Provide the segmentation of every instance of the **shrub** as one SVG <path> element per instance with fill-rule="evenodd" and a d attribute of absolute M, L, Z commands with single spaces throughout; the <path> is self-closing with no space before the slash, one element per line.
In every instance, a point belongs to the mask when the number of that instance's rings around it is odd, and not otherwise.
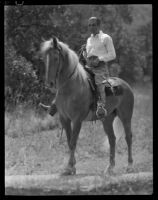
<path fill-rule="evenodd" d="M 33 66 L 31 62 L 28 62 L 25 58 L 20 55 L 18 55 L 11 43 L 8 43 L 8 46 L 6 43 L 5 54 L 5 104 L 8 105 L 15 106 L 18 104 L 23 103 L 36 105 L 39 103 L 41 94 L 44 95 L 45 92 L 47 97 L 51 94 L 47 91 L 45 91 L 43 83 L 39 81 L 35 71 L 33 70 Z"/>

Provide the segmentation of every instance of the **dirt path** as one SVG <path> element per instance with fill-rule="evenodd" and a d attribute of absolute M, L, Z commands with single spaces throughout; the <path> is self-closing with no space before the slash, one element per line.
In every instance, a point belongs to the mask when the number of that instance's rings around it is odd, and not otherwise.
<path fill-rule="evenodd" d="M 6 195 L 43 195 L 72 194 L 152 194 L 152 187 L 153 173 L 148 173 L 143 173 L 127 174 L 119 176 L 110 176 L 102 177 L 104 176 L 93 175 L 81 174 L 73 176 L 60 176 L 59 174 L 49 175 L 34 175 L 22 176 L 24 175 L 18 176 L 5 176 Z"/>

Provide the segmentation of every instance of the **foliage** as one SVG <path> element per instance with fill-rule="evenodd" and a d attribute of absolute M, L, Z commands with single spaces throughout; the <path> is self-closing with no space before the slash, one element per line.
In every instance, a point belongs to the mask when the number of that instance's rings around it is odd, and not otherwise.
<path fill-rule="evenodd" d="M 19 55 L 20 56 L 17 55 L 15 50 L 13 46 L 8 46 L 10 45 L 6 46 L 5 59 L 6 57 L 5 70 L 5 79 L 6 83 L 5 87 L 6 97 L 8 101 L 13 101 L 15 104 L 20 101 L 28 101 L 30 97 L 31 98 L 35 98 L 34 90 L 35 90 L 38 81 L 35 73 L 32 69 L 32 64 L 29 62 L 23 57 Z"/>
<path fill-rule="evenodd" d="M 87 29 L 87 19 L 92 16 L 98 16 L 102 22 L 102 30 L 113 38 L 114 45 L 116 50 L 117 59 L 109 63 L 110 69 L 116 71 L 113 73 L 130 82 L 135 82 L 143 80 L 144 76 L 148 76 L 152 79 L 152 23 L 150 6 L 132 5 L 75 5 L 29 6 L 9 6 L 5 7 L 5 49 L 6 53 L 5 62 L 5 83 L 14 94 L 17 93 L 26 101 L 29 99 L 33 99 L 40 100 L 40 95 L 43 90 L 39 80 L 43 80 L 44 70 L 44 63 L 40 57 L 39 50 L 42 39 L 49 39 L 53 34 L 61 40 L 69 45 L 74 50 L 78 52 L 81 47 L 86 41 L 89 36 Z M 143 25 L 143 18 L 145 14 L 145 21 Z M 142 18 L 139 18 L 138 11 Z M 119 68 L 116 70 L 116 65 Z"/>
<path fill-rule="evenodd" d="M 17 53 L 14 48 L 10 42 L 8 42 L 5 46 L 5 83 L 6 81 L 5 88 L 5 99 L 7 104 L 12 105 L 12 109 L 13 107 L 20 103 L 24 103 L 37 105 L 38 102 L 39 104 L 39 100 L 41 97 L 42 93 L 46 95 L 47 95 L 44 89 L 43 85 L 37 78 L 37 76 L 34 70 L 33 70 L 31 62 L 27 61 L 23 56 L 17 54 Z"/>

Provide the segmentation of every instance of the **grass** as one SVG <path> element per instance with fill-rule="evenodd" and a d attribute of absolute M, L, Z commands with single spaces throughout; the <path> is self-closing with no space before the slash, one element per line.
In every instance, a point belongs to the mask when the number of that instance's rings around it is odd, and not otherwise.
<path fill-rule="evenodd" d="M 57 128 L 59 127 L 59 123 L 57 118 L 54 118 L 53 121 L 51 116 L 44 113 L 41 115 L 34 110 L 30 108 L 31 109 L 26 109 L 21 106 L 19 106 L 11 113 L 6 112 L 5 115 L 5 135 L 7 135 L 11 137 L 17 137 L 29 135 L 43 131 L 45 131 Z"/>
<path fill-rule="evenodd" d="M 60 125 L 57 114 L 54 118 L 45 113 L 42 114 L 38 113 L 32 109 L 25 109 L 21 106 L 18 106 L 14 112 L 10 113 L 6 112 L 5 115 L 5 165 L 6 175 L 17 174 L 47 174 L 60 172 L 64 165 L 66 165 L 68 157 L 68 148 L 65 134 L 63 134 L 61 142 L 59 142 Z M 152 128 L 152 90 L 151 86 L 143 87 L 137 87 L 133 88 L 135 97 L 135 104 L 132 122 L 133 138 L 133 154 L 135 165 L 135 171 L 151 171 L 152 169 Z M 108 152 L 105 151 L 105 145 L 104 141 L 105 135 L 100 121 L 95 122 L 84 122 L 80 133 L 76 151 L 77 164 L 76 164 L 78 173 L 101 173 L 101 171 L 105 169 L 105 165 L 107 165 L 109 159 Z M 127 166 L 127 146 L 123 135 L 117 144 L 116 153 L 116 165 L 118 168 L 121 173 L 126 163 Z"/>

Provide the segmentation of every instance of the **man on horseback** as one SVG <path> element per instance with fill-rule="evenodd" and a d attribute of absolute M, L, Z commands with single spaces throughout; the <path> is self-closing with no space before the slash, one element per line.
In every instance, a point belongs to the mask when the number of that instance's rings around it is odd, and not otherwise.
<path fill-rule="evenodd" d="M 45 65 L 45 84 L 50 90 L 54 86 L 56 90 L 56 95 L 55 100 L 51 106 L 51 108 L 56 107 L 53 113 L 59 111 L 59 118 L 66 135 L 69 152 L 69 159 L 67 165 L 64 169 L 62 175 L 72 175 L 76 174 L 76 163 L 75 154 L 77 142 L 83 121 L 92 121 L 101 119 L 101 116 L 97 117 L 93 106 L 95 102 L 93 91 L 89 83 L 89 74 L 84 69 L 82 64 L 81 64 L 77 55 L 69 46 L 59 40 L 54 35 L 51 39 L 46 41 L 41 44 L 41 53 L 43 57 Z M 128 147 L 128 163 L 129 171 L 131 171 L 133 162 L 132 153 L 132 137 L 131 122 L 134 105 L 134 95 L 131 88 L 127 82 L 117 77 L 108 78 L 108 81 L 113 87 L 111 98 L 107 88 L 104 84 L 108 98 L 106 98 L 106 109 L 108 110 L 108 116 L 101 120 L 103 125 L 104 130 L 109 140 L 110 149 L 109 150 L 109 164 L 105 171 L 105 173 L 113 174 L 115 165 L 115 157 L 116 137 L 114 131 L 114 121 L 117 116 L 121 121 L 124 128 L 125 137 Z M 105 62 L 114 59 L 115 55 L 113 45 L 111 48 L 111 39 L 105 34 L 101 32 L 97 33 L 93 31 L 93 34 L 87 42 L 86 49 L 87 59 L 88 65 L 94 67 L 96 82 L 100 85 L 102 80 L 108 76 L 107 68 Z M 98 20 L 89 19 L 89 24 L 93 27 L 98 27 Z M 95 43 L 95 38 L 99 44 L 98 49 Z M 107 113 L 101 106 L 100 110 L 102 109 L 105 116 Z M 102 96 L 102 100 L 105 106 L 105 102 Z M 106 52 L 102 49 L 106 47 Z M 103 92 L 104 88 L 99 90 Z M 97 23 L 92 26 L 92 23 Z M 104 76 L 101 76 L 101 71 Z M 114 85 L 112 80 L 116 83 Z M 111 55 L 107 54 L 111 53 Z"/>
<path fill-rule="evenodd" d="M 88 67 L 91 69 L 95 76 L 95 83 L 96 83 L 100 98 L 98 102 L 97 110 L 96 112 L 97 116 L 107 116 L 107 111 L 105 107 L 106 99 L 104 87 L 104 84 L 101 83 L 109 77 L 109 73 L 108 69 L 107 62 L 115 59 L 116 55 L 112 39 L 110 36 L 102 32 L 100 29 L 101 22 L 99 21 L 101 20 L 96 17 L 90 17 L 88 21 L 88 27 L 91 34 L 91 35 L 87 40 L 86 47 L 86 51 L 84 51 L 84 56 L 87 62 Z"/>
<path fill-rule="evenodd" d="M 91 35 L 87 40 L 86 46 L 85 47 L 85 51 L 83 51 L 83 55 L 86 61 L 87 65 L 88 68 L 92 71 L 95 76 L 95 81 L 100 98 L 97 104 L 97 108 L 96 115 L 100 118 L 107 116 L 107 111 L 105 107 L 106 99 L 106 97 L 104 89 L 105 85 L 101 83 L 104 81 L 109 77 L 109 73 L 108 69 L 107 62 L 115 59 L 116 57 L 115 49 L 114 48 L 112 38 L 108 35 L 102 32 L 100 29 L 101 22 L 99 21 L 101 20 L 96 17 L 90 17 L 88 21 L 88 27 L 91 34 Z M 49 113 L 52 117 L 57 111 L 57 109 L 54 100 L 49 108 Z M 48 108 L 46 105 L 45 107 L 46 111 Z M 45 105 L 41 106 L 44 107 L 44 106 Z"/>

